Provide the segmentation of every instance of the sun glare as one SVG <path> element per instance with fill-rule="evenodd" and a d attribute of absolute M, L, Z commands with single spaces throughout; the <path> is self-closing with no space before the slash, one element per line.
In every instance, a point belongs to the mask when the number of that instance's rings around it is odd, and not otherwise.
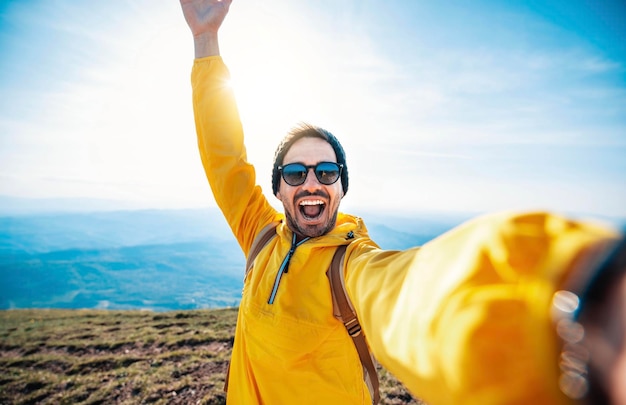
<path fill-rule="evenodd" d="M 327 121 L 327 103 L 323 102 L 321 96 L 324 92 L 325 83 L 319 81 L 320 61 L 310 56 L 315 54 L 316 41 L 304 27 L 298 31 L 297 38 L 285 36 L 285 32 L 294 31 L 286 25 L 295 23 L 286 17 L 264 23 L 264 30 L 255 30 L 259 23 L 253 15 L 244 14 L 244 16 L 234 20 L 227 33 L 222 36 L 221 48 L 223 57 L 231 72 L 231 84 L 234 90 L 245 133 L 248 158 L 256 166 L 259 173 L 269 173 L 274 150 L 285 133 L 299 122 L 305 121 L 316 123 Z M 261 178 L 259 181 L 266 190 L 265 178 Z"/>

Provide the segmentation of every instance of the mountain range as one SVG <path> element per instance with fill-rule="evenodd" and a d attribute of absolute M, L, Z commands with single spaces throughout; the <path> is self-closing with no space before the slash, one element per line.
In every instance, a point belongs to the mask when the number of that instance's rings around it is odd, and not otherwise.
<path fill-rule="evenodd" d="M 18 210 L 3 210 L 0 203 L 0 309 L 31 308 L 145 309 L 159 311 L 238 306 L 241 292 L 244 257 L 221 213 L 216 209 L 87 211 L 64 212 L 60 209 Z M 402 249 L 423 244 L 462 221 L 461 217 L 436 217 L 426 214 L 420 217 L 383 219 L 373 213 L 371 221 L 366 221 L 371 237 L 384 249 Z"/>

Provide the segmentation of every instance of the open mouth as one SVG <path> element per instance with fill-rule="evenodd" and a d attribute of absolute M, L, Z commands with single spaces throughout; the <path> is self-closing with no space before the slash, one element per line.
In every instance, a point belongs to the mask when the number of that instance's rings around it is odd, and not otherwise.
<path fill-rule="evenodd" d="M 324 211 L 326 204 L 321 200 L 304 200 L 299 203 L 299 208 L 302 215 L 306 220 L 313 220 L 317 219 L 321 216 Z"/>

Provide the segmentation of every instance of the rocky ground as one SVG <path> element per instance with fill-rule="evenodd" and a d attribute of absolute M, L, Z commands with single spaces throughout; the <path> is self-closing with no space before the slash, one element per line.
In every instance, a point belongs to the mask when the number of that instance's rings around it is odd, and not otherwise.
<path fill-rule="evenodd" d="M 232 346 L 237 309 L 221 309 L 159 313 L 136 311 L 49 310 L 22 310 L 0 311 L 0 404 L 225 404 L 223 385 Z M 381 404 L 418 404 L 397 380 L 384 369 L 380 369 L 381 391 Z"/>

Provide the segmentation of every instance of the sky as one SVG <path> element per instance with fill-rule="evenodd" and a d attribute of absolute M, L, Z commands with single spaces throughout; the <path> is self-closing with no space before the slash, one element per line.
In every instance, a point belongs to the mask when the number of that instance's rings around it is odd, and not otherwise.
<path fill-rule="evenodd" d="M 482 212 L 515 209 L 544 209 L 570 213 L 626 217 L 626 4 L 621 0 L 522 1 L 518 0 L 400 0 L 385 2 L 369 0 L 276 0 L 271 2 L 234 0 L 220 33 L 221 53 L 230 69 L 246 137 L 248 156 L 257 169 L 257 180 L 274 205 L 279 203 L 271 194 L 271 165 L 275 148 L 286 132 L 301 121 L 327 128 L 339 138 L 346 150 L 351 187 L 342 204 L 342 211 L 380 211 L 399 214 L 423 211 Z M 13 0 L 0 2 L 0 195 L 29 198 L 90 198 L 132 203 L 143 208 L 215 207 L 197 150 L 191 99 L 190 74 L 193 61 L 193 41 L 177 0 L 117 0 L 97 2 L 62 0 Z"/>

